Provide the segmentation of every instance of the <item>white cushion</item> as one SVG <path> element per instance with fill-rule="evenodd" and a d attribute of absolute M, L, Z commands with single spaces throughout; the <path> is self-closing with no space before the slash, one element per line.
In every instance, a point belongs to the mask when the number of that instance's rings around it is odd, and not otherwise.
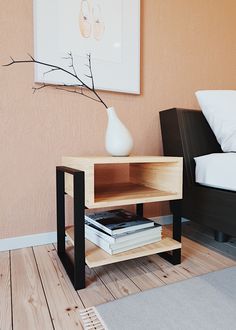
<path fill-rule="evenodd" d="M 235 173 L 236 165 L 236 153 L 215 153 L 194 158 L 196 163 L 195 174 L 195 181 L 200 184 L 207 186 L 229 190 L 236 191 L 236 177 Z"/>
<path fill-rule="evenodd" d="M 206 90 L 202 91 L 198 91 L 195 93 L 200 106 L 204 115 L 216 137 L 221 147 L 224 152 L 229 152 L 233 151 L 236 152 L 236 90 Z"/>

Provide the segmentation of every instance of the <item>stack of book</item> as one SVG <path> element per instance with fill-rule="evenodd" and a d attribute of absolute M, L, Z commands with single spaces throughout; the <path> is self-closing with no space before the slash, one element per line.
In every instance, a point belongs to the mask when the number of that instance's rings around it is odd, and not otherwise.
<path fill-rule="evenodd" d="M 156 242 L 161 240 L 162 230 L 162 226 L 149 219 L 137 215 L 123 209 L 117 209 L 108 211 L 87 214 L 85 217 L 85 237 L 92 242 L 103 249 L 110 254 L 115 254 Z"/>

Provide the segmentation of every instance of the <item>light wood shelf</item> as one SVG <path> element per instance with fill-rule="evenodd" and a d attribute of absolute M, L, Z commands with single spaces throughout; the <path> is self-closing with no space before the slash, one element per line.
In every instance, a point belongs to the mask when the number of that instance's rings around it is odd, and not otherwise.
<path fill-rule="evenodd" d="M 176 199 L 177 194 L 165 191 L 161 191 L 153 188 L 129 182 L 121 182 L 123 183 L 109 184 L 103 184 L 96 186 L 95 191 L 95 204 L 100 207 L 106 207 L 110 205 L 113 206 L 122 205 L 126 205 L 131 203 L 134 204 L 149 202 L 162 201 Z"/>
<path fill-rule="evenodd" d="M 128 157 L 63 157 L 61 165 L 84 171 L 85 175 L 85 205 L 89 208 L 110 207 L 122 205 L 128 205 L 140 203 L 155 202 L 178 199 L 182 199 L 182 157 L 153 156 L 132 156 Z M 73 179 L 70 174 L 66 174 L 65 183 L 65 190 L 67 194 L 73 197 Z"/>
<path fill-rule="evenodd" d="M 108 253 L 88 240 L 85 240 L 85 245 L 86 249 L 85 256 L 86 264 L 91 268 L 105 265 L 122 261 L 156 254 L 161 252 L 170 251 L 181 248 L 181 243 L 172 239 L 173 238 L 165 237 L 161 241 L 130 250 L 128 251 L 113 255 L 108 254 Z M 74 244 L 74 227 L 68 227 L 66 230 L 66 234 L 71 243 Z"/>

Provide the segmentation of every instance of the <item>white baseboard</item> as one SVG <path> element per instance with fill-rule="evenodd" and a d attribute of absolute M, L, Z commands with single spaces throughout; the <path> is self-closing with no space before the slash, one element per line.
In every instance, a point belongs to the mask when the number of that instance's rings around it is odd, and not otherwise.
<path fill-rule="evenodd" d="M 2 239 L 0 239 L 0 251 L 4 251 L 17 249 L 34 246 L 47 244 L 54 243 L 57 241 L 56 232 L 46 232 L 48 233 L 44 233 L 31 235 L 17 237 Z"/>

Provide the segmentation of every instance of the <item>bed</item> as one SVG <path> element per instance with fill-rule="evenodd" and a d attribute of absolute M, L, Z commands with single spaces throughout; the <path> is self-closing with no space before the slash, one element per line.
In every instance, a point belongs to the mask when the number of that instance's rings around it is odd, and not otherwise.
<path fill-rule="evenodd" d="M 184 159 L 184 169 L 183 200 L 175 201 L 170 201 L 170 207 L 173 214 L 179 214 L 183 217 L 195 222 L 205 225 L 213 229 L 215 234 L 216 241 L 227 241 L 230 236 L 236 236 L 236 191 L 233 191 L 232 187 L 216 185 L 213 183 L 209 184 L 201 181 L 201 175 L 197 176 L 200 183 L 196 183 L 196 162 L 194 158 L 201 160 L 204 155 L 216 154 L 216 158 L 212 161 L 211 165 L 215 168 L 213 163 L 217 164 L 219 160 L 223 156 L 222 150 L 215 137 L 211 129 L 201 111 L 175 108 L 159 112 L 160 116 L 164 155 L 171 156 L 182 156 Z M 222 164 L 222 172 L 228 172 Z M 233 174 L 233 168 L 231 165 L 231 171 Z"/>

